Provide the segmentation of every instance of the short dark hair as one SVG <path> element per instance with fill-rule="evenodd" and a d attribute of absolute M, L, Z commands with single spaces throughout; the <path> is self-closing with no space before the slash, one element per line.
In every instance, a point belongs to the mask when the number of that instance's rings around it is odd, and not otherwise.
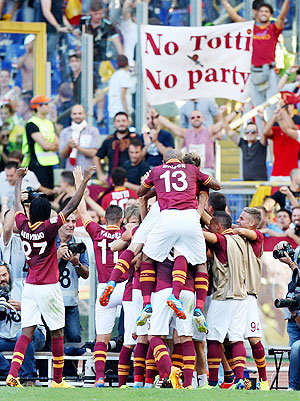
<path fill-rule="evenodd" d="M 278 214 L 278 213 L 283 212 L 287 213 L 289 216 L 291 220 L 291 214 L 290 210 L 282 208 L 283 209 L 279 209 L 276 213 L 276 217 Z"/>
<path fill-rule="evenodd" d="M 5 131 L 11 131 L 11 124 L 6 121 L 7 122 L 4 122 L 0 128 L 0 132 Z"/>
<path fill-rule="evenodd" d="M 13 158 L 17 159 L 21 161 L 23 160 L 24 156 L 22 152 L 19 150 L 17 149 L 13 151 L 8 154 L 8 158 Z"/>
<path fill-rule="evenodd" d="M 259 6 L 263 3 L 264 3 L 264 0 L 254 0 L 252 3 L 252 9 L 254 10 L 258 10 Z"/>
<path fill-rule="evenodd" d="M 264 7 L 268 8 L 271 14 L 273 15 L 274 13 L 273 7 L 268 3 L 262 3 L 258 6 L 257 11 L 258 11 L 263 7 Z"/>
<path fill-rule="evenodd" d="M 210 194 L 208 198 L 208 203 L 214 210 L 215 211 L 225 211 L 226 207 L 226 198 L 224 194 L 218 192 L 214 192 Z"/>
<path fill-rule="evenodd" d="M 106 210 L 105 213 L 105 217 L 108 224 L 114 224 L 118 223 L 121 218 L 122 220 L 122 209 L 117 205 L 109 205 Z"/>
<path fill-rule="evenodd" d="M 192 164 L 196 166 L 196 167 L 200 167 L 201 163 L 201 159 L 199 155 L 195 153 L 191 152 L 187 153 L 186 153 L 183 158 L 183 162 L 187 164 Z"/>
<path fill-rule="evenodd" d="M 216 223 L 220 223 L 224 228 L 225 229 L 231 228 L 232 224 L 232 219 L 230 215 L 224 211 L 216 211 L 213 213 L 213 217 Z"/>
<path fill-rule="evenodd" d="M 143 144 L 141 140 L 138 138 L 132 138 L 130 142 L 130 146 L 131 145 L 135 147 L 139 147 L 143 148 Z"/>
<path fill-rule="evenodd" d="M 124 55 L 119 55 L 117 58 L 116 62 L 119 69 L 120 68 L 124 68 L 128 66 L 128 60 L 126 56 Z"/>
<path fill-rule="evenodd" d="M 1 109 L 8 109 L 10 114 L 13 114 L 14 112 L 14 110 L 11 104 L 9 103 L 5 103 L 1 105 L 0 108 Z"/>
<path fill-rule="evenodd" d="M 30 209 L 29 207 L 30 215 L 30 222 L 33 224 L 40 221 L 44 221 L 50 218 L 51 212 L 51 205 L 48 199 L 44 197 L 40 197 L 35 199 L 30 203 Z"/>
<path fill-rule="evenodd" d="M 103 8 L 101 2 L 98 0 L 93 0 L 90 6 L 90 11 L 96 12 L 102 10 Z"/>
<path fill-rule="evenodd" d="M 9 162 L 5 164 L 4 169 L 9 169 L 13 168 L 18 169 L 18 163 L 14 161 L 9 161 Z"/>
<path fill-rule="evenodd" d="M 61 173 L 61 177 L 63 180 L 64 181 L 71 186 L 75 186 L 75 180 L 72 172 L 70 171 L 64 171 Z"/>
<path fill-rule="evenodd" d="M 111 174 L 112 180 L 115 186 L 119 186 L 124 185 L 125 180 L 126 176 L 126 171 L 125 169 L 121 167 L 118 167 L 113 169 Z"/>
<path fill-rule="evenodd" d="M 126 112 L 120 111 L 121 112 L 117 112 L 114 117 L 114 121 L 115 120 L 117 116 L 122 115 L 126 116 L 127 120 L 128 118 L 128 114 Z"/>

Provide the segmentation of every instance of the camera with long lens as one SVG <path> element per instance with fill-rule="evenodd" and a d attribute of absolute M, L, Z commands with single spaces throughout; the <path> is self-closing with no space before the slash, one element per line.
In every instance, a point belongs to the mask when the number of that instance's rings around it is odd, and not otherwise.
<path fill-rule="evenodd" d="M 0 319 L 1 321 L 5 319 L 7 314 L 7 309 L 6 305 L 9 299 L 9 293 L 10 289 L 9 285 L 5 285 L 7 286 L 1 286 L 0 289 Z"/>
<path fill-rule="evenodd" d="M 285 257 L 286 257 L 286 253 L 287 253 L 289 257 L 293 260 L 294 260 L 294 256 L 295 252 L 290 243 L 286 243 L 282 249 L 274 249 L 273 252 L 273 256 L 275 259 L 279 259 Z"/>
<path fill-rule="evenodd" d="M 26 187 L 26 191 L 28 192 L 28 199 L 23 201 L 23 203 L 30 203 L 34 200 L 41 197 L 46 197 L 46 195 L 44 193 L 36 191 L 33 187 L 28 187 L 30 186 Z"/>
<path fill-rule="evenodd" d="M 300 310 L 300 295 L 299 293 L 284 299 L 275 299 L 274 304 L 276 308 L 285 308 L 285 307 L 289 308 L 290 311 L 296 311 Z"/>
<path fill-rule="evenodd" d="M 69 243 L 68 245 L 68 249 L 75 255 L 79 253 L 80 254 L 84 253 L 86 249 L 86 245 L 82 242 L 80 243 Z"/>

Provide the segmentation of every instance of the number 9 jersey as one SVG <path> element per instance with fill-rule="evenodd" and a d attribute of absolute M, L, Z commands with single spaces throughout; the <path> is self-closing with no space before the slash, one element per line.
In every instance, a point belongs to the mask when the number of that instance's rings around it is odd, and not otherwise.
<path fill-rule="evenodd" d="M 66 222 L 65 217 L 61 211 L 57 216 L 43 222 L 37 222 L 33 225 L 21 210 L 15 214 L 16 223 L 25 252 L 27 264 L 29 268 L 27 277 L 26 278 L 26 283 L 39 285 L 52 284 L 57 283 L 59 278 L 59 273 L 56 246 L 56 238 L 59 228 Z"/>
<path fill-rule="evenodd" d="M 205 187 L 212 179 L 212 177 L 203 173 L 194 165 L 181 163 L 176 159 L 170 159 L 167 163 L 153 168 L 147 178 L 147 179 L 141 184 L 147 188 L 155 187 L 160 208 L 160 210 L 173 209 L 183 210 L 190 209 L 197 209 L 198 206 L 196 197 L 197 193 L 197 185 L 201 184 Z"/>
<path fill-rule="evenodd" d="M 120 227 L 116 225 L 107 225 L 105 229 L 99 225 L 91 220 L 87 220 L 85 224 L 85 228 L 91 238 L 93 242 L 94 251 L 99 283 L 106 283 L 109 281 L 111 273 L 118 259 L 118 251 L 114 252 L 110 249 L 111 243 L 115 240 L 120 239 L 125 229 Z M 122 275 L 120 282 L 127 280 L 127 274 L 126 277 Z"/>

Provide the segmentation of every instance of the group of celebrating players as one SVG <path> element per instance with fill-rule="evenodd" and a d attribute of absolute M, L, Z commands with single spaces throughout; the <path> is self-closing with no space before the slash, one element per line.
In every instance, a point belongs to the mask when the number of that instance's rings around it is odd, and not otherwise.
<path fill-rule="evenodd" d="M 73 387 L 62 378 L 64 309 L 58 283 L 58 270 L 55 243 L 56 232 L 71 212 L 78 208 L 78 213 L 93 243 L 99 283 L 96 304 L 96 342 L 94 348 L 94 358 L 96 374 L 95 387 L 104 387 L 107 347 L 114 324 L 118 306 L 122 304 L 124 311 L 124 344 L 120 353 L 118 368 L 119 387 L 125 387 L 129 375 L 131 354 L 134 348 L 134 388 L 154 387 L 192 388 L 193 375 L 196 369 L 198 385 L 201 389 L 219 388 L 218 374 L 221 361 L 224 369 L 224 382 L 220 388 L 233 389 L 246 389 L 251 386 L 243 374 L 246 361 L 245 339 L 249 340 L 259 375 L 259 390 L 268 390 L 265 354 L 261 339 L 261 330 L 258 313 L 257 300 L 261 278 L 263 243 L 263 236 L 256 228 L 262 218 L 257 208 L 244 208 L 234 228 L 230 215 L 226 211 L 225 195 L 208 190 L 220 191 L 220 185 L 216 179 L 201 172 L 199 156 L 189 153 L 182 158 L 179 152 L 172 149 L 165 152 L 163 165 L 154 168 L 145 177 L 137 192 L 140 200 L 141 224 L 122 224 L 122 209 L 116 205 L 110 205 L 106 210 L 106 227 L 92 221 L 82 195 L 94 169 L 87 168 L 82 176 L 80 168 L 75 167 L 74 174 L 77 191 L 66 207 L 57 217 L 49 219 L 51 208 L 46 198 L 38 198 L 31 203 L 29 220 L 23 213 L 20 198 L 21 181 L 27 170 L 19 168 L 15 194 L 16 223 L 25 247 L 29 271 L 23 293 L 22 306 L 22 334 L 16 345 L 10 371 L 6 381 L 8 386 L 20 386 L 18 372 L 32 334 L 42 315 L 51 332 L 53 359 L 53 387 Z M 206 373 L 205 341 L 207 345 L 208 381 Z"/>

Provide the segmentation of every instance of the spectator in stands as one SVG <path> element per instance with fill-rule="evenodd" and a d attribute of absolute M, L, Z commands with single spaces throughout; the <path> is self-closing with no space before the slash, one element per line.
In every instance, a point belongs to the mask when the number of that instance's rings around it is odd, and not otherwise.
<path fill-rule="evenodd" d="M 123 55 L 119 55 L 116 62 L 117 62 L 118 69 L 111 77 L 109 81 L 108 100 L 109 126 L 109 132 L 111 133 L 113 130 L 113 126 L 114 118 L 115 114 L 121 111 L 125 112 L 129 116 L 129 120 L 131 120 L 132 106 L 132 94 L 135 90 L 134 86 L 135 86 L 129 71 L 128 61 L 127 57 Z"/>
<path fill-rule="evenodd" d="M 171 122 L 166 118 L 158 115 L 158 119 L 160 123 L 172 131 L 177 136 L 178 136 L 184 140 L 184 145 L 187 152 L 193 152 L 199 155 L 201 159 L 201 171 L 211 175 L 214 174 L 214 141 L 221 138 L 221 133 L 223 126 L 223 122 L 219 122 L 209 127 L 203 127 L 204 118 L 200 112 L 195 110 L 190 113 L 190 121 L 193 128 L 191 129 L 180 128 L 175 124 Z M 222 106 L 220 109 L 221 114 L 225 113 L 226 107 Z M 235 117 L 236 113 L 233 113 L 229 116 Z"/>
<path fill-rule="evenodd" d="M 281 209 L 285 209 L 291 212 L 294 207 L 300 205 L 300 169 L 295 167 L 290 173 L 290 178 L 291 184 L 288 186 L 283 186 L 270 197 L 266 199 L 263 206 L 268 210 L 270 210 L 278 203 Z"/>
<path fill-rule="evenodd" d="M 267 181 L 268 179 L 267 171 L 266 167 L 267 145 L 267 139 L 265 135 L 262 135 L 260 140 L 258 140 L 258 130 L 256 124 L 251 121 L 249 121 L 246 126 L 244 133 L 245 139 L 238 135 L 234 131 L 230 129 L 228 124 L 225 123 L 225 129 L 226 133 L 235 144 L 241 148 L 243 160 L 243 180 L 248 181 Z"/>
<path fill-rule="evenodd" d="M 270 20 L 273 15 L 273 9 L 271 5 L 266 3 L 260 4 L 257 10 L 256 19 L 256 23 L 254 26 L 252 64 L 250 80 L 250 96 L 255 107 L 263 103 L 277 92 L 278 77 L 275 70 L 275 51 L 278 38 L 284 27 L 284 22 L 288 12 L 289 6 L 289 0 L 284 0 L 279 14 L 275 23 L 271 23 Z M 239 22 L 246 20 L 239 16 L 227 0 L 222 0 L 225 9 L 233 20 Z M 269 107 L 269 118 L 274 109 Z M 259 119 L 256 123 L 260 124 Z"/>
<path fill-rule="evenodd" d="M 7 69 L 1 69 L 0 74 L 0 105 L 10 102 L 15 102 L 21 93 L 21 91 L 19 87 L 15 86 L 11 87 L 10 82 L 10 71 Z"/>
<path fill-rule="evenodd" d="M 159 119 L 159 114 L 154 109 L 150 109 L 147 114 L 147 123 L 149 131 L 143 133 L 141 138 L 144 146 L 143 149 L 143 156 L 151 168 L 162 164 L 163 156 L 166 150 L 170 149 L 175 147 L 173 137 L 170 132 L 162 129 L 162 125 Z"/>
<path fill-rule="evenodd" d="M 9 161 L 5 166 L 4 171 L 0 173 L 0 197 L 8 197 L 8 206 L 9 208 L 13 205 L 13 200 L 15 185 L 17 177 L 16 175 L 16 171 L 19 166 L 17 162 L 13 161 Z M 53 195 L 53 191 L 48 188 L 42 186 L 38 180 L 36 176 L 32 171 L 28 171 L 26 178 L 24 176 L 24 184 L 22 181 L 22 190 L 24 190 L 28 187 L 33 187 L 36 191 L 40 191 L 50 196 Z"/>
<path fill-rule="evenodd" d="M 100 199 L 102 207 L 105 211 L 110 204 L 117 205 L 124 211 L 129 198 L 131 197 L 138 198 L 135 191 L 125 188 L 126 173 L 125 169 L 121 167 L 116 167 L 118 168 L 113 169 L 111 174 L 112 180 L 113 189 L 107 193 L 105 193 Z"/>
<path fill-rule="evenodd" d="M 143 145 L 140 139 L 136 138 L 131 140 L 128 151 L 129 155 L 129 160 L 125 161 L 124 168 L 126 171 L 126 175 L 127 181 L 125 182 L 125 186 L 130 189 L 136 191 L 141 183 L 141 179 L 145 174 L 146 172 L 150 170 L 150 166 L 143 159 L 143 150 L 142 152 Z"/>
<path fill-rule="evenodd" d="M 23 95 L 22 96 L 18 98 L 17 104 L 16 106 L 14 118 L 15 124 L 19 126 L 24 128 L 25 127 L 26 123 L 31 117 L 33 113 L 31 108 L 30 107 L 30 97 Z"/>
<path fill-rule="evenodd" d="M 65 34 L 73 31 L 73 28 L 64 15 L 63 0 L 41 0 L 40 3 L 41 3 L 42 13 L 43 17 L 41 22 L 45 22 L 47 27 L 47 61 L 52 62 L 53 60 L 57 45 L 58 44 L 59 34 Z"/>
<path fill-rule="evenodd" d="M 261 220 L 258 226 L 257 225 L 257 229 L 263 233 L 265 237 L 278 236 L 283 236 L 285 235 L 283 231 L 279 225 L 274 223 L 270 223 L 269 216 L 269 214 L 265 207 L 261 206 L 257 206 L 257 209 L 259 209 L 261 213 Z"/>
<path fill-rule="evenodd" d="M 4 319 L 0 320 L 0 352 L 7 351 L 13 351 L 18 338 L 21 334 L 21 321 L 20 316 L 22 292 L 22 285 L 15 286 L 10 274 L 10 270 L 8 264 L 1 260 L 0 265 L 0 288 L 3 290 L 7 290 L 9 298 L 8 304 L 12 306 L 14 309 L 5 308 L 6 315 Z M 20 371 L 21 373 L 20 378 L 22 379 L 38 377 L 37 376 L 34 354 L 35 350 L 35 346 L 34 344 L 35 340 L 40 343 L 42 349 L 45 339 L 45 332 L 41 330 L 41 325 L 35 331 L 33 340 L 30 342 L 26 351 L 23 365 Z M 3 375 L 8 374 L 10 368 L 10 364 L 6 359 L 1 357 L 0 360 L 0 371 Z"/>
<path fill-rule="evenodd" d="M 10 126 L 9 124 L 5 122 L 0 128 L 0 171 L 3 171 L 4 169 L 5 164 L 9 161 L 8 157 L 9 153 L 16 149 L 17 149 L 18 145 L 9 141 L 10 133 Z"/>
<path fill-rule="evenodd" d="M 2 123 L 2 124 L 6 122 L 9 124 L 11 131 L 13 128 L 14 124 L 13 120 L 14 110 L 11 104 L 9 103 L 5 103 L 0 106 L 0 119 Z"/>
<path fill-rule="evenodd" d="M 288 68 L 282 76 L 279 82 L 278 83 L 278 90 L 282 90 L 291 92 L 295 94 L 300 94 L 300 66 L 298 65 L 293 65 Z M 293 82 L 288 82 L 288 80 L 292 73 L 296 75 L 296 80 Z"/>
<path fill-rule="evenodd" d="M 290 227 L 287 231 L 286 229 L 285 235 L 289 237 L 294 240 L 294 241 L 298 246 L 300 243 L 300 206 L 295 206 L 292 211 L 292 218 L 291 216 L 292 222 L 292 227 Z"/>
<path fill-rule="evenodd" d="M 111 56 L 108 52 L 108 42 L 110 41 L 114 44 L 118 54 L 120 55 L 123 54 L 123 49 L 119 35 L 113 26 L 113 24 L 108 19 L 103 17 L 103 9 L 100 1 L 96 0 L 93 0 L 90 6 L 90 11 L 91 19 L 89 24 L 87 27 L 87 33 L 93 34 L 94 48 L 94 62 L 96 62 L 96 66 L 100 67 L 100 63 L 111 58 Z"/>
<path fill-rule="evenodd" d="M 94 164 L 96 165 L 98 178 L 101 183 L 106 183 L 107 177 L 104 173 L 100 161 L 107 156 L 109 164 L 109 174 L 111 174 L 113 168 L 120 166 L 124 167 L 125 162 L 129 160 L 128 149 L 130 144 L 130 140 L 138 135 L 134 133 L 130 133 L 129 128 L 129 122 L 127 114 L 124 112 L 118 112 L 114 118 L 114 124 L 116 130 L 114 134 L 107 137 L 102 144 L 96 155 L 94 159 Z"/>
<path fill-rule="evenodd" d="M 87 124 L 85 111 L 83 106 L 77 104 L 72 107 L 70 116 L 72 121 L 71 126 L 68 127 L 62 130 L 60 137 L 59 153 L 61 158 L 65 160 L 65 170 L 72 170 L 76 164 L 80 166 L 83 171 L 87 166 L 91 166 L 93 163 L 93 157 L 95 156 L 100 145 L 100 136 L 99 132 L 95 127 L 91 127 Z"/>
<path fill-rule="evenodd" d="M 76 216 L 73 212 L 66 220 L 65 224 L 59 229 L 56 242 L 57 254 L 60 276 L 60 284 L 63 294 L 65 310 L 65 321 L 64 334 L 66 342 L 81 342 L 79 309 L 78 305 L 79 301 L 78 295 L 79 291 L 79 276 L 86 280 L 89 276 L 89 259 L 87 250 L 79 254 L 78 253 L 74 254 L 68 248 L 68 244 L 77 244 L 74 235 L 74 230 L 76 226 Z"/>
<path fill-rule="evenodd" d="M 16 68 L 21 71 L 22 81 L 22 93 L 27 95 L 31 97 L 33 96 L 33 76 L 34 62 L 33 51 L 34 47 L 35 35 L 31 34 L 25 37 L 24 44 L 26 50 L 25 54 L 18 58 Z"/>
<path fill-rule="evenodd" d="M 274 114 L 266 124 L 261 134 L 267 138 L 272 139 L 273 143 L 274 162 L 270 180 L 274 182 L 283 181 L 287 181 L 291 170 L 298 167 L 299 145 L 298 131 L 290 131 L 288 127 L 297 125 L 298 129 L 300 128 L 300 116 L 294 115 L 294 104 L 289 102 L 293 100 L 288 97 L 286 99 L 287 105 L 280 99 Z"/>
<path fill-rule="evenodd" d="M 180 127 L 189 129 L 193 128 L 190 118 L 191 112 L 195 110 L 199 111 L 202 115 L 204 119 L 203 124 L 204 127 L 212 126 L 214 123 L 214 118 L 220 120 L 219 109 L 217 104 L 214 98 L 201 98 L 197 99 L 192 99 L 187 101 L 180 109 Z"/>
<path fill-rule="evenodd" d="M 287 236 L 286 231 L 290 228 L 291 220 L 291 212 L 288 212 L 290 211 L 284 209 L 280 209 L 276 214 L 276 219 L 275 223 L 271 224 L 270 224 L 264 229 L 260 229 L 261 232 L 266 236 L 274 237 L 278 237 Z"/>
<path fill-rule="evenodd" d="M 60 133 L 63 128 L 70 126 L 71 122 L 70 114 L 71 110 L 75 103 L 73 97 L 73 90 L 68 82 L 63 82 L 58 89 L 58 94 L 54 101 L 55 107 L 56 105 L 57 115 L 56 124 L 55 124 L 58 134 Z"/>
<path fill-rule="evenodd" d="M 54 124 L 46 118 L 49 112 L 49 103 L 51 99 L 39 94 L 30 101 L 31 108 L 36 112 L 27 122 L 25 129 L 26 131 L 23 136 L 22 147 L 22 153 L 24 154 L 23 167 L 28 166 L 36 175 L 41 184 L 42 185 L 53 190 L 54 185 L 53 166 L 59 164 L 59 159 L 55 152 L 58 150 L 59 144 L 59 140 L 55 133 Z"/>
<path fill-rule="evenodd" d="M 136 19 L 136 4 L 130 0 L 125 0 L 122 7 L 122 16 L 119 27 L 123 38 L 124 54 L 127 58 L 130 69 L 135 69 L 135 48 L 137 41 L 138 35 Z"/>
<path fill-rule="evenodd" d="M 69 201 L 75 193 L 76 192 L 74 179 L 73 174 L 71 171 L 64 171 L 61 173 L 60 180 L 60 188 L 56 191 L 60 193 L 59 194 L 57 198 L 51 204 L 54 209 L 58 212 L 59 212 L 64 209 L 64 208 Z"/>

